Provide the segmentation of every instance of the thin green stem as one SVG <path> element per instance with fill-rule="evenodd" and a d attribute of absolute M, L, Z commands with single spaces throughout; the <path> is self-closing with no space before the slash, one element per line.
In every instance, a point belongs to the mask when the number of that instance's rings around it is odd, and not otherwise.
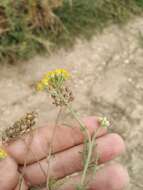
<path fill-rule="evenodd" d="M 86 136 L 87 136 L 89 142 L 89 146 L 87 158 L 85 163 L 83 173 L 81 179 L 81 186 L 85 185 L 84 184 L 85 179 L 89 165 L 91 160 L 93 149 L 94 143 L 91 139 L 91 134 L 90 136 L 89 132 L 86 127 L 78 117 L 72 107 L 70 107 L 67 103 L 67 106 L 70 111 L 75 119 L 77 120 L 81 127 L 81 130 L 86 132 Z"/>
<path fill-rule="evenodd" d="M 55 93 L 58 97 L 59 95 L 59 98 L 63 101 L 65 105 L 68 109 L 74 118 L 79 124 L 80 128 L 83 133 L 86 139 L 87 137 L 88 141 L 88 144 L 89 142 L 88 147 L 87 158 L 86 158 L 84 166 L 82 175 L 80 185 L 82 188 L 85 184 L 85 180 L 88 170 L 90 164 L 92 160 L 92 156 L 95 140 L 98 129 L 95 132 L 92 138 L 86 126 L 85 125 L 78 117 L 75 110 L 72 107 L 66 100 L 65 98 L 57 88 L 55 91 Z"/>
<path fill-rule="evenodd" d="M 85 164 L 81 179 L 81 183 L 80 181 L 81 184 L 79 185 L 83 186 L 84 184 L 85 178 L 88 170 L 92 155 L 93 150 L 93 146 L 94 144 L 92 140 L 91 143 L 89 145 L 88 154 Z"/>
<path fill-rule="evenodd" d="M 68 108 L 72 115 L 76 120 L 79 124 L 82 131 L 84 132 L 85 136 L 87 136 L 89 144 L 89 147 L 86 161 L 84 166 L 83 173 L 81 179 L 81 186 L 85 185 L 84 184 L 85 178 L 88 170 L 92 155 L 94 145 L 94 141 L 92 141 L 91 136 L 88 130 L 85 125 L 78 117 L 75 110 L 70 106 L 71 105 L 67 103 L 65 99 L 60 92 L 58 94 L 60 97 L 64 102 L 67 108 Z"/>
<path fill-rule="evenodd" d="M 46 185 L 48 190 L 50 190 L 49 183 L 50 177 L 49 173 L 50 175 L 50 162 L 52 154 L 53 149 L 52 148 L 54 147 L 52 147 L 54 139 L 57 126 L 62 110 L 62 107 L 61 107 L 58 113 L 55 123 L 51 138 L 49 146 L 49 152 L 47 158 L 48 167 L 47 168 L 47 185 Z"/>
<path fill-rule="evenodd" d="M 92 157 L 93 150 L 95 141 L 96 141 L 96 137 L 99 130 L 99 128 L 95 131 L 90 144 L 89 146 L 87 159 L 84 167 L 83 173 L 81 179 L 81 184 L 79 185 L 83 186 L 84 184 L 86 175 L 91 161 Z M 97 165 L 97 160 L 96 163 Z"/>
<path fill-rule="evenodd" d="M 91 136 L 85 125 L 78 117 L 75 110 L 68 104 L 66 102 L 66 105 L 69 110 L 72 114 L 73 116 L 79 124 L 80 125 L 81 131 L 85 132 L 87 132 L 83 134 L 87 134 L 86 135 L 88 138 L 89 142 L 91 142 Z"/>

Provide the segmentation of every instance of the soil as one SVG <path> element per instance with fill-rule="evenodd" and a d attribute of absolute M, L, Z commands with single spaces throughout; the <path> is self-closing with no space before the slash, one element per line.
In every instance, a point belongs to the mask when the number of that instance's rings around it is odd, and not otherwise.
<path fill-rule="evenodd" d="M 125 165 L 128 169 L 131 180 L 128 190 L 139 190 L 143 189 L 143 184 L 142 180 L 143 174 L 143 94 L 143 50 L 140 45 L 139 39 L 139 35 L 143 30 L 143 18 L 138 18 L 121 28 L 118 26 L 113 25 L 105 29 L 102 34 L 98 34 L 89 41 L 78 39 L 74 47 L 71 49 L 66 50 L 62 49 L 53 54 L 49 57 L 36 57 L 28 62 L 24 62 L 13 65 L 0 64 L 0 128 L 8 127 L 18 118 L 30 110 L 37 110 L 40 114 L 39 123 L 47 122 L 51 122 L 55 119 L 57 110 L 51 102 L 46 93 L 39 93 L 35 92 L 34 87 L 35 82 L 39 80 L 43 73 L 55 68 L 63 68 L 67 69 L 71 72 L 73 77 L 72 84 L 75 97 L 74 107 L 79 110 L 81 116 L 90 115 L 105 115 L 110 119 L 112 124 L 111 131 L 119 133 L 125 140 L 127 149 L 126 153 L 120 158 L 118 160 Z"/>

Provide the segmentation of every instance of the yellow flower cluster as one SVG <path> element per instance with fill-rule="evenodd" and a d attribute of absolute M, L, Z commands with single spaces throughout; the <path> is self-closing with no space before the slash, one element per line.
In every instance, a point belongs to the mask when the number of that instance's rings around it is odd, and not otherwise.
<path fill-rule="evenodd" d="M 4 150 L 0 148 L 0 160 L 1 160 L 7 157 L 7 154 Z"/>
<path fill-rule="evenodd" d="M 68 78 L 69 80 L 70 74 L 64 69 L 57 69 L 53 71 L 51 71 L 45 74 L 43 78 L 38 82 L 37 86 L 37 90 L 39 91 L 43 91 L 46 87 L 50 87 L 55 88 L 61 86 L 65 80 L 66 81 Z"/>

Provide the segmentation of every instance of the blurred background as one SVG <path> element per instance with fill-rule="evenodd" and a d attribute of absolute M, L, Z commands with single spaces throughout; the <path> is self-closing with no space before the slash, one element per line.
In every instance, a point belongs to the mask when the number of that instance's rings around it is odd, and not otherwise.
<path fill-rule="evenodd" d="M 53 0 L 49 1 L 45 0 L 18 0 L 14 1 L 8 0 L 1 0 L 0 3 L 0 116 L 0 128 L 2 129 L 9 126 L 26 112 L 33 110 L 37 110 L 40 114 L 39 119 L 39 123 L 52 122 L 56 117 L 57 109 L 51 103 L 50 99 L 46 93 L 36 93 L 34 86 L 44 73 L 52 69 L 59 68 L 64 68 L 73 74 L 71 84 L 75 97 L 74 107 L 80 112 L 81 117 L 88 115 L 105 115 L 111 120 L 112 126 L 110 130 L 118 133 L 124 138 L 127 149 L 126 154 L 117 160 L 125 165 L 128 169 L 131 180 L 130 185 L 127 190 L 143 190 L 143 184 L 142 180 L 143 174 L 143 108 L 143 0 Z"/>

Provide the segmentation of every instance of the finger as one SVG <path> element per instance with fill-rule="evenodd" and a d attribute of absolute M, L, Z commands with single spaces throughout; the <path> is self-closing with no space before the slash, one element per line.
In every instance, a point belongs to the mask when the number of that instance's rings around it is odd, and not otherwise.
<path fill-rule="evenodd" d="M 8 156 L 7 155 L 4 159 L 0 160 L 0 190 L 12 190 L 16 185 L 18 181 L 18 177 L 17 166 L 16 162 L 10 157 Z"/>
<path fill-rule="evenodd" d="M 110 164 L 105 166 L 96 173 L 96 175 L 95 176 L 92 171 L 90 174 L 89 173 L 86 179 L 86 182 L 88 182 L 87 189 L 90 190 L 121 190 L 125 188 L 129 183 L 129 177 L 127 172 L 126 169 L 121 166 L 122 165 L 117 164 L 113 163 L 115 164 Z M 65 184 L 64 182 L 63 185 L 59 186 L 54 190 L 75 190 L 75 187 L 80 183 L 81 175 L 80 173 L 79 175 L 71 177 L 70 180 L 65 180 Z"/>
<path fill-rule="evenodd" d="M 63 152 L 58 153 L 54 155 L 53 159 L 51 159 L 50 164 L 50 169 L 49 174 L 50 178 L 58 179 L 79 171 L 82 170 L 83 166 L 83 158 L 81 153 L 83 150 L 83 145 L 79 145 L 74 147 Z M 103 163 L 112 159 L 113 159 L 120 154 L 125 151 L 124 143 L 120 136 L 116 134 L 109 134 L 102 137 L 98 138 L 97 142 L 97 146 L 94 151 L 93 154 L 93 158 L 96 158 L 98 152 L 99 156 L 100 155 L 99 159 L 99 163 Z M 44 183 L 46 180 L 46 176 L 45 174 L 44 176 L 43 170 L 47 175 L 47 159 L 43 159 L 45 160 L 40 161 L 40 165 L 37 163 L 30 165 L 23 169 L 24 177 L 31 185 L 38 185 Z M 41 165 L 42 169 L 42 171 L 40 167 Z"/>
<path fill-rule="evenodd" d="M 28 186 L 28 184 L 27 186 L 24 180 L 21 181 L 20 179 L 18 180 L 20 180 L 18 184 L 17 185 L 14 190 L 28 190 L 29 189 Z"/>
<path fill-rule="evenodd" d="M 51 139 L 53 131 L 53 126 L 45 126 L 47 127 L 43 127 L 39 128 L 34 132 L 33 137 L 29 135 L 25 137 L 25 140 L 18 140 L 12 143 L 8 146 L 6 146 L 6 148 L 9 154 L 14 158 L 15 158 L 18 163 L 23 164 L 25 160 L 25 158 L 27 163 L 32 163 L 38 160 L 42 159 L 47 155 L 49 150 L 49 146 Z M 61 126 L 57 126 L 57 129 L 55 133 L 55 139 L 52 146 L 53 153 L 54 153 L 65 150 L 69 148 L 82 143 L 84 138 L 82 133 L 78 126 L 71 127 Z M 83 120 L 91 135 L 99 126 L 99 123 L 96 117 L 89 117 Z M 105 134 L 107 130 L 105 129 L 101 129 L 97 135 L 98 136 Z"/>

